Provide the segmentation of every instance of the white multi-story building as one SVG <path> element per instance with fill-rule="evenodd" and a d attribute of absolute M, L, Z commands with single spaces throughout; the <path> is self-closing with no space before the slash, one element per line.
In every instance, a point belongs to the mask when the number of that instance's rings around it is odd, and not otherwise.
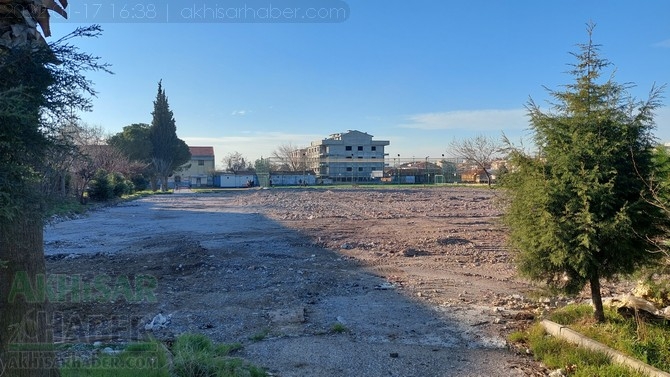
<path fill-rule="evenodd" d="M 325 139 L 312 142 L 309 147 L 296 152 L 303 158 L 307 170 L 313 171 L 321 182 L 366 182 L 382 177 L 385 165 L 384 160 L 385 156 L 384 147 L 390 145 L 390 141 L 373 140 L 373 136 L 366 133 L 354 130 L 350 130 L 345 133 L 334 134 Z"/>

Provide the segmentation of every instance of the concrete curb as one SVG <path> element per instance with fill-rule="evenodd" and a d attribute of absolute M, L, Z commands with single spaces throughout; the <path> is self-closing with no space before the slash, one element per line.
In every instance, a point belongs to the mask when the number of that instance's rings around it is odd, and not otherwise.
<path fill-rule="evenodd" d="M 635 370 L 646 374 L 653 377 L 670 377 L 670 373 L 665 372 L 619 352 L 610 348 L 603 344 L 588 338 L 581 334 L 557 323 L 547 320 L 542 320 L 541 324 L 548 333 L 558 338 L 561 338 L 569 342 L 588 349 L 606 354 L 616 363 L 625 365 Z"/>

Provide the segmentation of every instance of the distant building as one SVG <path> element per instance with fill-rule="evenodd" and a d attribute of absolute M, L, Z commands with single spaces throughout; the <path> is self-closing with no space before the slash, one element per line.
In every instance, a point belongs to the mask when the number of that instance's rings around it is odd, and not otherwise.
<path fill-rule="evenodd" d="M 234 173 L 230 172 L 216 173 L 213 177 L 213 186 L 217 187 L 226 188 L 238 188 L 251 187 L 258 186 L 258 181 L 255 173 L 246 171 L 244 172 L 236 172 Z"/>
<path fill-rule="evenodd" d="M 187 164 L 183 165 L 182 170 L 175 173 L 173 178 L 173 182 L 178 183 L 183 187 L 188 187 L 213 186 L 213 176 L 215 169 L 215 158 L 213 146 L 194 146 L 189 148 L 191 155 L 191 159 Z"/>
<path fill-rule="evenodd" d="M 366 133 L 354 130 L 350 130 L 345 133 L 334 134 L 325 139 L 312 142 L 310 147 L 296 151 L 297 157 L 304 159 L 305 169 L 314 172 L 318 182 L 324 183 L 339 182 L 368 182 L 382 178 L 385 165 L 384 159 L 387 154 L 384 151 L 384 147 L 389 145 L 390 141 L 373 140 L 373 136 Z"/>
<path fill-rule="evenodd" d="M 487 183 L 488 181 L 487 175 L 483 169 L 471 169 L 461 173 L 461 182 L 466 183 Z M 491 176 L 492 181 L 495 179 Z"/>

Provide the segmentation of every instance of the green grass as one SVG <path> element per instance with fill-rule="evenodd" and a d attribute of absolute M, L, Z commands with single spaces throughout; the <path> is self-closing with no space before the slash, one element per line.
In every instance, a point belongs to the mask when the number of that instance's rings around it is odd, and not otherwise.
<path fill-rule="evenodd" d="M 47 218 L 55 215 L 64 216 L 69 216 L 75 214 L 83 214 L 90 210 L 117 204 L 117 203 L 130 201 L 153 195 L 167 195 L 172 194 L 172 191 L 163 192 L 157 191 L 146 190 L 144 191 L 140 191 L 121 197 L 102 202 L 89 201 L 87 204 L 81 204 L 78 199 L 70 198 L 58 200 L 55 200 L 49 203 L 48 210 L 45 214 Z"/>
<path fill-rule="evenodd" d="M 194 334 L 183 334 L 176 339 L 171 350 L 172 358 L 170 363 L 168 356 L 168 351 L 160 342 L 152 342 L 132 344 L 126 347 L 121 353 L 114 355 L 100 355 L 89 361 L 75 360 L 68 361 L 61 369 L 61 376 L 66 377 L 134 377 L 138 376 L 147 377 L 256 377 L 267 376 L 265 371 L 241 359 L 230 356 L 233 352 L 242 348 L 242 344 L 216 344 L 204 335 Z"/>
<path fill-rule="evenodd" d="M 123 201 L 130 201 L 149 196 L 156 195 L 169 195 L 173 194 L 173 190 L 164 191 L 166 192 L 160 191 L 145 190 L 143 191 L 138 191 L 132 194 L 125 195 L 120 199 Z"/>
<path fill-rule="evenodd" d="M 606 322 L 598 325 L 593 319 L 593 308 L 589 305 L 571 305 L 553 312 L 548 316 L 550 320 L 566 326 L 610 347 L 664 371 L 670 371 L 670 326 L 669 322 L 646 322 L 640 319 L 623 317 L 612 309 L 606 309 Z M 521 344 L 530 349 L 536 359 L 542 361 L 551 369 L 565 368 L 576 364 L 576 370 L 568 374 L 572 376 L 643 376 L 625 367 L 611 364 L 607 356 L 580 348 L 546 334 L 541 324 L 536 324 L 527 330 L 511 334 L 508 339 L 512 343 Z"/>
<path fill-rule="evenodd" d="M 130 344 L 124 351 L 116 355 L 109 355 L 103 354 L 90 361 L 85 361 L 78 359 L 70 360 L 65 363 L 61 369 L 61 377 L 132 377 L 141 375 L 147 377 L 170 377 L 166 352 L 161 344 L 157 342 Z"/>
<path fill-rule="evenodd" d="M 333 333 L 344 333 L 348 331 L 348 328 L 343 324 L 338 322 L 334 324 L 331 327 L 330 331 Z"/>
<path fill-rule="evenodd" d="M 270 333 L 268 329 L 264 329 L 250 336 L 249 339 L 256 342 L 264 340 L 269 334 Z"/>
<path fill-rule="evenodd" d="M 88 206 L 81 204 L 78 200 L 74 199 L 66 199 L 50 203 L 46 216 L 49 217 L 56 215 L 65 216 L 75 214 L 83 214 L 88 210 Z"/>
<path fill-rule="evenodd" d="M 247 363 L 241 359 L 229 357 L 230 353 L 240 348 L 240 344 L 226 345 L 216 345 L 203 335 L 195 334 L 184 334 L 178 338 L 174 344 L 173 349 L 174 356 L 173 363 L 173 376 L 178 377 L 239 377 L 243 376 L 258 377 L 267 375 L 263 370 Z"/>

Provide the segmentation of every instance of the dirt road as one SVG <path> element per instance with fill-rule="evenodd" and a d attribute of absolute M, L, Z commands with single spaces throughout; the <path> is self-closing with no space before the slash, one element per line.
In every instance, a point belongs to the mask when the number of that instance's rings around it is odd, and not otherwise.
<path fill-rule="evenodd" d="M 530 361 L 507 350 L 504 335 L 520 323 L 529 319 L 536 304 L 525 298 L 528 286 L 516 279 L 510 259 L 502 244 L 504 234 L 497 223 L 500 214 L 495 205 L 495 191 L 452 188 L 405 190 L 350 189 L 258 190 L 232 191 L 215 194 L 184 193 L 147 198 L 95 212 L 84 218 L 48 225 L 44 233 L 49 273 L 76 279 L 78 288 L 56 305 L 56 339 L 70 343 L 100 341 L 111 344 L 153 336 L 166 341 L 186 331 L 203 333 L 220 342 L 241 342 L 245 347 L 236 354 L 264 367 L 275 376 L 517 376 L 537 373 Z"/>

